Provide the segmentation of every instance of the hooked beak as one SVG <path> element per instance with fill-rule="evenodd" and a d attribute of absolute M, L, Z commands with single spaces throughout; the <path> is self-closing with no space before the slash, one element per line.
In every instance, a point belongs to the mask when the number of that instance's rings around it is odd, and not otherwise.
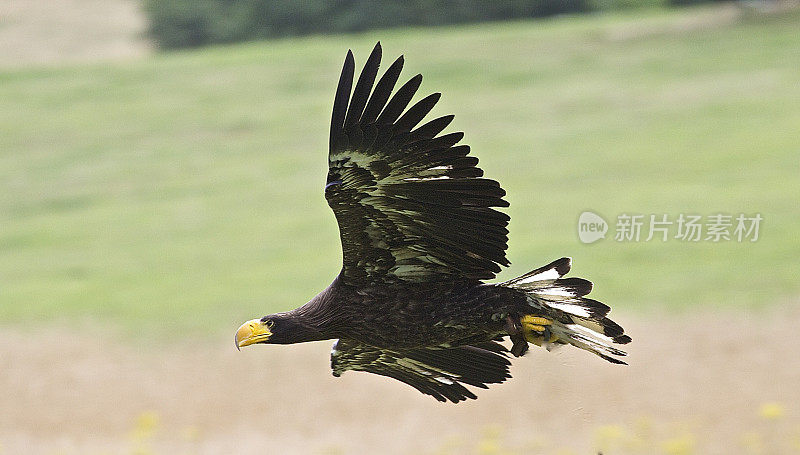
<path fill-rule="evenodd" d="M 268 327 L 258 319 L 254 319 L 244 323 L 238 328 L 235 339 L 237 349 L 253 344 L 267 341 L 272 334 Z"/>

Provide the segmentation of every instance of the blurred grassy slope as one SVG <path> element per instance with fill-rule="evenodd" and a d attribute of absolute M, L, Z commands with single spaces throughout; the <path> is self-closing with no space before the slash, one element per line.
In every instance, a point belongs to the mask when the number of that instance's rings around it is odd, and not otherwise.
<path fill-rule="evenodd" d="M 444 92 L 436 114 L 457 113 L 453 128 L 463 130 L 488 175 L 501 181 L 511 202 L 510 267 L 500 278 L 510 278 L 565 254 L 575 257 L 575 274 L 596 281 L 595 296 L 620 308 L 684 307 L 705 304 L 764 304 L 795 295 L 800 289 L 799 207 L 800 105 L 800 17 L 794 15 L 697 28 L 681 26 L 692 11 L 634 16 L 572 17 L 555 20 L 447 28 L 397 30 L 356 35 L 286 40 L 163 55 L 136 63 L 19 70 L 0 74 L 0 320 L 21 322 L 37 318 L 98 319 L 131 328 L 228 331 L 244 319 L 300 305 L 330 282 L 341 264 L 336 223 L 322 196 L 330 104 L 344 52 L 352 46 L 360 66 L 376 40 L 382 40 L 386 60 L 405 52 L 407 78 L 420 71 L 425 75 L 422 92 Z M 619 213 L 761 213 L 765 219 L 757 243 L 618 243 L 608 239 L 592 245 L 579 244 L 575 231 L 578 214 L 587 208 L 602 214 L 612 223 Z"/>

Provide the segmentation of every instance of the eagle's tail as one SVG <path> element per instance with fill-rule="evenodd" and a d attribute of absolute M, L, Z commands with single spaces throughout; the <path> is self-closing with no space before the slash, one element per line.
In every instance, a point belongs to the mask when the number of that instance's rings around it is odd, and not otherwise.
<path fill-rule="evenodd" d="M 618 324 L 607 317 L 610 307 L 598 301 L 584 297 L 592 291 L 592 282 L 579 278 L 562 278 L 571 268 L 571 258 L 561 258 L 547 265 L 499 285 L 524 292 L 532 309 L 531 313 L 520 318 L 522 333 L 527 341 L 548 348 L 560 344 L 570 344 L 593 353 L 612 363 L 626 363 L 613 356 L 626 356 L 625 352 L 611 345 L 629 343 L 631 339 Z"/>

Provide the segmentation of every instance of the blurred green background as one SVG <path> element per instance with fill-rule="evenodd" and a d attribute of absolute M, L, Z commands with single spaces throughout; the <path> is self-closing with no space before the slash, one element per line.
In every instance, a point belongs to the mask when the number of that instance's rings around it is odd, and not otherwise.
<path fill-rule="evenodd" d="M 440 90 L 444 94 L 435 114 L 457 113 L 451 130 L 463 130 L 488 176 L 499 180 L 507 190 L 511 217 L 509 258 L 514 264 L 499 277 L 508 279 L 565 254 L 575 257 L 574 273 L 596 281 L 596 297 L 624 309 L 683 308 L 704 305 L 766 305 L 797 296 L 800 246 L 797 240 L 800 136 L 800 40 L 797 11 L 773 16 L 750 14 L 721 20 L 717 10 L 657 10 L 427 29 L 397 29 L 353 35 L 319 36 L 159 54 L 145 60 L 16 69 L 0 72 L 0 234 L 1 320 L 97 318 L 141 331 L 178 327 L 202 332 L 229 331 L 239 320 L 301 305 L 332 280 L 341 264 L 336 223 L 321 194 L 326 170 L 326 142 L 331 100 L 344 52 L 352 47 L 360 66 L 377 39 L 382 41 L 387 59 L 406 54 L 405 76 L 424 73 L 422 94 Z M 758 242 L 614 242 L 613 236 L 589 246 L 578 242 L 576 220 L 583 210 L 596 211 L 612 223 L 620 213 L 663 214 L 761 214 L 763 218 Z"/>
<path fill-rule="evenodd" d="M 0 429 L 0 454 L 210 454 L 273 451 L 304 454 L 391 453 L 507 455 L 603 453 L 607 455 L 787 454 L 800 452 L 797 327 L 800 265 L 800 205 L 800 9 L 797 1 L 708 2 L 651 0 L 501 1 L 383 1 L 309 2 L 293 10 L 290 2 L 207 0 L 30 0 L 0 4 L 0 391 Z M 386 62 L 405 54 L 404 78 L 425 75 L 418 98 L 435 91 L 444 94 L 433 115 L 457 114 L 448 131 L 464 131 L 487 176 L 499 180 L 509 195 L 511 265 L 497 279 L 510 279 L 562 256 L 574 257 L 573 274 L 595 281 L 592 296 L 613 306 L 612 316 L 632 335 L 628 367 L 618 368 L 576 350 L 535 351 L 513 363 L 514 380 L 481 392 L 479 401 L 444 407 L 397 382 L 365 373 L 330 377 L 327 342 L 236 351 L 229 340 L 241 321 L 301 305 L 330 283 L 342 264 L 336 222 L 323 197 L 331 102 L 345 53 L 352 48 L 359 68 L 380 39 Z M 631 242 L 614 241 L 618 215 L 668 215 L 761 215 L 758 241 L 680 241 L 674 224 L 667 242 L 658 240 Z M 589 245 L 580 242 L 576 224 L 582 211 L 594 211 L 611 224 L 605 239 Z"/>
<path fill-rule="evenodd" d="M 341 33 L 409 26 L 439 26 L 453 24 L 548 17 L 563 14 L 590 13 L 712 3 L 720 0 L 442 0 L 344 0 L 340 1 L 310 0 L 299 2 L 288 0 L 144 0 L 144 9 L 149 19 L 148 34 L 163 48 L 179 48 L 258 39 L 328 33 Z"/>

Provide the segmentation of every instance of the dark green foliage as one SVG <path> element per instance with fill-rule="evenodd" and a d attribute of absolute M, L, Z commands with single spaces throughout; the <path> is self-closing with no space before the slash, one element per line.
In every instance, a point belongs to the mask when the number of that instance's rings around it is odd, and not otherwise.
<path fill-rule="evenodd" d="M 591 0 L 501 0 L 489 2 L 480 0 L 341 0 L 337 1 L 307 0 L 300 2 L 289 0 L 145 0 L 145 8 L 150 20 L 150 35 L 163 48 L 177 48 L 285 36 L 307 35 L 316 33 L 347 32 L 408 25 L 436 25 L 546 16 L 571 12 L 584 12 L 592 9 Z"/>
<path fill-rule="evenodd" d="M 668 0 L 669 5 L 679 5 L 677 6 L 692 5 L 706 3 L 718 2 L 729 1 L 733 0 Z"/>
<path fill-rule="evenodd" d="M 663 7 L 669 0 L 592 0 L 590 4 L 590 9 L 593 11 L 614 11 L 639 9 L 656 8 Z"/>

